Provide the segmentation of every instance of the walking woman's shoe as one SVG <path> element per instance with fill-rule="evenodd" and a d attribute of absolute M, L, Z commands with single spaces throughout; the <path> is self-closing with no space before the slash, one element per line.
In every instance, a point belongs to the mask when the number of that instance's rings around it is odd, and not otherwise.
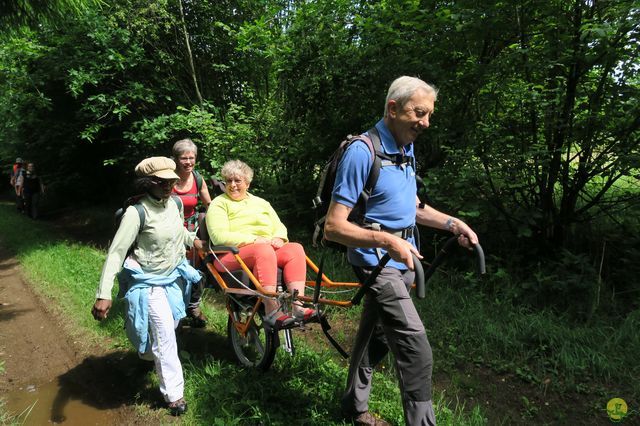
<path fill-rule="evenodd" d="M 175 416 L 179 416 L 186 413 L 187 409 L 187 404 L 184 398 L 180 398 L 179 400 L 172 402 L 169 403 L 168 406 L 171 415 Z"/>
<path fill-rule="evenodd" d="M 187 309 L 187 317 L 190 318 L 190 323 L 192 328 L 204 328 L 207 323 L 207 319 L 203 312 L 201 311 L 199 307 L 194 308 Z"/>

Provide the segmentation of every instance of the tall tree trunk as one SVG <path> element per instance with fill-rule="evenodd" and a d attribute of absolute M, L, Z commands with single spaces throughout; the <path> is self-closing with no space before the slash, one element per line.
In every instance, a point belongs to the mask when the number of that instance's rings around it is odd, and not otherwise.
<path fill-rule="evenodd" d="M 177 0 L 179 7 L 181 23 L 182 28 L 188 55 L 189 62 L 191 74 L 197 99 L 200 105 L 204 102 L 200 91 L 194 64 L 194 62 L 189 40 L 189 35 L 187 31 L 184 15 L 182 0 Z"/>

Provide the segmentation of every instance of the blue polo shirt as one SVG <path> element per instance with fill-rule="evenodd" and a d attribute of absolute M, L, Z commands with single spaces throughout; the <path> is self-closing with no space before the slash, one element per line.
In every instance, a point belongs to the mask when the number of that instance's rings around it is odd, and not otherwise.
<path fill-rule="evenodd" d="M 416 195 L 415 158 L 413 164 L 404 166 L 390 165 L 381 168 L 378 180 L 368 201 L 365 217 L 368 222 L 378 223 L 388 229 L 400 230 L 415 225 L 416 209 Z M 332 200 L 353 209 L 366 183 L 373 160 L 366 144 L 361 141 L 356 141 L 349 146 L 339 164 L 332 196 Z M 370 248 L 348 248 L 348 259 L 350 263 L 357 266 L 370 267 L 377 265 L 379 259 L 376 249 Z M 386 154 L 400 154 L 396 141 L 382 119 L 375 126 L 380 135 L 382 148 Z M 386 265 L 401 270 L 408 269 L 405 264 L 390 260 Z M 413 143 L 404 147 L 404 155 L 414 158 Z M 413 237 L 407 240 L 416 246 Z"/>

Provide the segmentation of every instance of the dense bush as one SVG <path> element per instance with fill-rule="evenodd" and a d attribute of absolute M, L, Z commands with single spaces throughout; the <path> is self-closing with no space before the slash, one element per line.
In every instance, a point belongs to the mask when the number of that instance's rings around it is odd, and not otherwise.
<path fill-rule="evenodd" d="M 521 303 L 569 308 L 580 318 L 589 318 L 599 309 L 627 311 L 636 307 L 628 296 L 637 294 L 638 234 L 638 185 L 640 114 L 638 10 L 633 1 L 519 3 L 515 2 L 361 2 L 349 0 L 293 1 L 168 1 L 118 0 L 59 16 L 30 29 L 20 28 L 0 34 L 0 160 L 7 166 L 17 154 L 34 160 L 60 200 L 94 202 L 122 198 L 134 164 L 146 155 L 168 154 L 174 140 L 191 136 L 201 148 L 199 168 L 207 175 L 215 175 L 226 158 L 242 158 L 257 170 L 252 189 L 272 201 L 296 236 L 305 236 L 312 228 L 311 200 L 319 167 L 346 134 L 364 131 L 381 117 L 387 85 L 400 74 L 418 75 L 441 89 L 431 127 L 417 143 L 418 160 L 432 204 L 466 220 L 476 228 L 495 265 L 514 275 L 511 291 Z M 431 248 L 432 234 L 426 233 L 423 246 Z"/>

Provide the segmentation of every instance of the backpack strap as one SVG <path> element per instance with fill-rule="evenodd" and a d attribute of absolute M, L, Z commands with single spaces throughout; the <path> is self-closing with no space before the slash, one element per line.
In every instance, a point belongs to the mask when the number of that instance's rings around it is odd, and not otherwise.
<path fill-rule="evenodd" d="M 354 221 L 359 224 L 364 224 L 365 220 L 366 205 L 371 195 L 379 177 L 381 168 L 388 166 L 399 166 L 404 167 L 407 165 L 415 165 L 413 157 L 402 154 L 386 154 L 383 150 L 379 132 L 375 126 L 367 131 L 370 137 L 363 134 L 353 140 L 362 140 L 369 148 L 373 157 L 373 162 L 369 174 L 362 191 L 350 215 L 350 220 Z"/>
<path fill-rule="evenodd" d="M 145 212 L 143 207 L 141 203 L 138 202 L 132 205 L 137 210 L 140 222 L 139 233 L 141 232 L 145 224 Z"/>
<path fill-rule="evenodd" d="M 371 137 L 370 142 L 371 146 L 368 145 L 373 156 L 373 161 L 367 180 L 356 204 L 360 204 L 361 206 L 366 208 L 366 204 L 371 195 L 379 177 L 381 166 L 382 168 L 382 160 L 380 154 L 383 154 L 379 132 L 374 126 L 368 132 Z"/>
<path fill-rule="evenodd" d="M 146 220 L 146 216 L 144 208 L 139 201 L 132 205 L 138 213 L 140 223 L 139 234 L 143 230 Z M 178 195 L 172 194 L 171 197 L 176 204 L 182 217 L 183 215 L 183 204 L 181 199 Z"/>
<path fill-rule="evenodd" d="M 192 172 L 196 182 L 196 186 L 198 194 L 199 194 L 201 187 L 202 187 L 203 179 L 202 175 L 197 171 L 194 169 Z"/>
<path fill-rule="evenodd" d="M 364 224 L 364 216 L 366 209 L 367 202 L 371 195 L 379 177 L 381 166 L 382 168 L 382 159 L 380 154 L 383 154 L 379 132 L 374 126 L 367 131 L 369 137 L 363 134 L 353 140 L 362 140 L 370 150 L 373 160 L 368 177 L 361 193 L 349 216 L 349 220 L 360 224 Z"/>
<path fill-rule="evenodd" d="M 214 177 L 211 177 L 210 180 L 211 187 L 210 190 L 213 199 L 213 195 L 220 195 L 225 193 L 225 184 L 224 182 L 219 180 Z"/>
<path fill-rule="evenodd" d="M 171 197 L 173 199 L 177 206 L 181 216 L 184 217 L 183 204 L 183 203 L 180 197 L 176 194 L 172 194 Z"/>

